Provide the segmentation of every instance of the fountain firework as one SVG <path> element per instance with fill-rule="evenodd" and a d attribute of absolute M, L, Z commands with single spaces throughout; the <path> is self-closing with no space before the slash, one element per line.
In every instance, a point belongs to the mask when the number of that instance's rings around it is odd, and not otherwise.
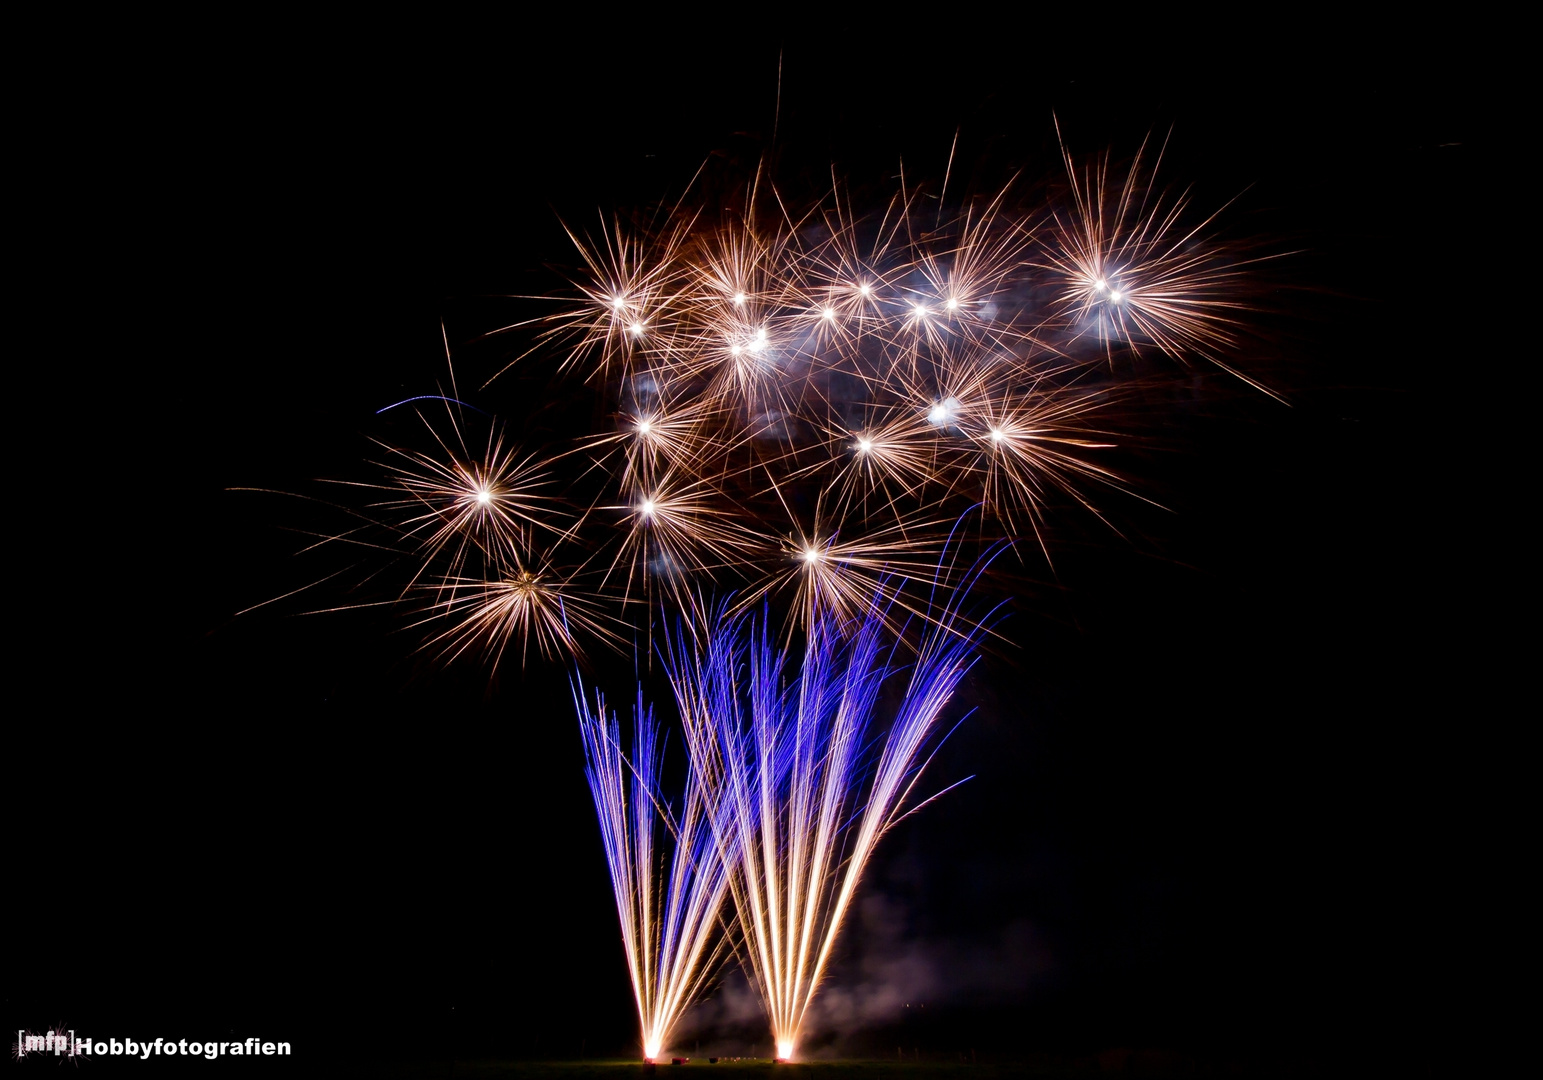
<path fill-rule="evenodd" d="M 892 601 L 879 589 L 855 625 L 842 626 L 828 613 L 811 626 L 796 679 L 783 685 L 790 654 L 774 645 L 769 620 L 724 619 L 697 645 L 676 639 L 670 674 L 697 775 L 719 810 L 713 817 L 720 856 L 727 866 L 741 959 L 768 1016 L 779 1059 L 792 1059 L 810 1006 L 868 861 L 882 836 L 909 812 L 917 783 L 937 746 L 941 714 L 974 661 L 982 626 L 961 619 L 952 604 L 922 632 L 897 709 L 886 727 L 880 719 L 882 689 L 902 670 L 886 607 Z"/>
<path fill-rule="evenodd" d="M 695 768 L 690 769 L 679 814 L 672 814 L 660 795 L 661 736 L 640 695 L 634 715 L 632 758 L 623 755 L 618 723 L 597 694 L 593 707 L 577 685 L 574 695 L 587 761 L 586 774 L 598 817 L 640 1021 L 644 1058 L 651 1061 L 661 1053 L 676 1022 L 707 986 L 727 948 L 728 939 L 717 932 L 733 855 L 720 850 L 718 834 L 711 821 L 712 804 Z M 668 877 L 658 880 L 664 861 L 658 848 L 662 832 L 669 835 Z"/>

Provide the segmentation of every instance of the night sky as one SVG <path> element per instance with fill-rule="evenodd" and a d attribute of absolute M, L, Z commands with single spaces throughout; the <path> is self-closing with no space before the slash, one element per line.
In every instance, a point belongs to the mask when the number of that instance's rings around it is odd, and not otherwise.
<path fill-rule="evenodd" d="M 705 158 L 727 176 L 769 154 L 789 188 L 816 192 L 832 161 L 855 188 L 880 191 L 897 170 L 937 180 L 958 131 L 955 183 L 982 190 L 1021 170 L 1027 188 L 1060 179 L 1055 117 L 1073 151 L 1130 157 L 1146 133 L 1173 134 L 1161 175 L 1207 211 L 1235 197 L 1221 230 L 1287 256 L 1260 273 L 1258 328 L 1244 359 L 1291 401 L 1288 408 L 1216 372 L 1177 373 L 1132 412 L 1120 466 L 1163 510 L 1115 499 L 1120 536 L 1082 514 L 1054 523 L 1056 574 L 1030 562 L 998 647 L 973 673 L 959 706 L 978 709 L 933 763 L 934 786 L 976 776 L 885 839 L 823 996 L 827 1053 L 1018 1056 L 1134 1047 L 1255 1060 L 1422 1059 L 1454 1040 L 1455 972 L 1468 945 L 1450 907 L 1470 855 L 1459 824 L 1474 696 L 1455 690 L 1473 653 L 1471 543 L 1485 511 L 1450 424 L 1476 392 L 1451 386 L 1471 366 L 1480 193 L 1496 152 L 1478 119 L 1487 90 L 1433 42 L 1310 44 L 1151 46 L 1131 27 L 1117 41 L 972 28 L 886 35 L 603 32 L 467 25 L 225 30 L 196 51 L 135 65 L 33 132 L 71 161 L 84 141 L 92 168 L 59 170 L 59 276 L 25 403 L 44 461 L 26 469 L 48 495 L 11 534 L 37 607 L 12 655 L 26 693 L 9 759 L 12 937 L 5 992 L 8 1029 L 66 1024 L 101 1034 L 288 1038 L 313 1061 L 342 1033 L 387 1058 L 431 1055 L 436 1033 L 453 1032 L 467 1054 L 536 1058 L 634 1054 L 637 1028 L 563 669 L 433 665 L 391 612 L 302 613 L 348 599 L 325 590 L 234 617 L 319 577 L 294 552 L 337 519 L 301 500 L 228 488 L 319 494 L 318 477 L 368 479 L 375 410 L 444 380 L 439 335 L 531 309 L 495 296 L 552 291 L 573 256 L 557 222 L 674 198 Z M 680 1041 L 745 1050 L 766 1043 L 733 977 Z M 457 368 L 476 386 L 508 355 L 483 343 Z M 496 385 L 473 402 L 517 414 L 527 398 Z M 596 673 L 619 699 L 631 684 L 630 658 Z"/>

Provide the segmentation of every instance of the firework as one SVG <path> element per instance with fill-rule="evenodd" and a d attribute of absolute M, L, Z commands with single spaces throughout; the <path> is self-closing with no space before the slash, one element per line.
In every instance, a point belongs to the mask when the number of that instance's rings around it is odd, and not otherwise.
<path fill-rule="evenodd" d="M 672 815 L 659 794 L 660 735 L 640 696 L 634 715 L 633 752 L 630 759 L 622 753 L 618 723 L 597 694 L 593 708 L 577 686 L 574 694 L 587 761 L 586 774 L 595 805 L 618 912 L 627 962 L 639 1013 L 643 1054 L 649 1062 L 661 1054 L 678 1019 L 707 987 L 727 949 L 729 940 L 719 932 L 719 917 L 728 888 L 727 867 L 711 817 L 711 802 L 696 770 L 690 769 L 679 815 Z M 667 877 L 659 840 L 667 834 L 670 849 Z"/>
<path fill-rule="evenodd" d="M 1052 211 L 1054 239 L 1039 253 L 1040 265 L 1059 279 L 1058 307 L 1081 331 L 1092 335 L 1111 359 L 1116 342 L 1136 352 L 1150 346 L 1181 362 L 1193 357 L 1206 361 L 1272 396 L 1278 396 L 1224 358 L 1239 348 L 1250 305 L 1243 299 L 1243 286 L 1252 265 L 1273 256 L 1246 258 L 1209 235 L 1225 205 L 1192 225 L 1187 192 L 1171 194 L 1155 185 L 1156 166 L 1144 168 L 1145 142 L 1120 178 L 1107 155 L 1081 168 L 1062 146 L 1072 205 Z"/>
<path fill-rule="evenodd" d="M 452 573 L 464 572 L 473 553 L 494 561 L 529 550 L 536 531 L 561 532 L 554 522 L 558 515 L 557 501 L 551 496 L 549 466 L 534 455 L 520 454 L 508 448 L 496 434 L 489 433 L 487 445 L 479 454 L 468 450 L 459 425 L 452 424 L 453 445 L 428 424 L 437 444 L 438 455 L 383 446 L 392 456 L 387 489 L 399 497 L 379 505 L 379 509 L 392 517 L 403 538 L 417 548 L 424 567 L 443 560 Z"/>
<path fill-rule="evenodd" d="M 548 568 L 534 570 L 520 563 L 517 553 L 499 570 L 484 577 L 452 579 L 434 588 L 439 596 L 427 610 L 422 622 L 436 626 L 448 617 L 453 625 L 432 635 L 426 643 L 450 661 L 471 649 L 478 652 L 489 667 L 496 668 L 511 645 L 518 649 L 522 666 L 532 645 L 544 660 L 560 660 L 582 653 L 579 635 L 619 645 L 621 641 L 603 610 Z"/>
<path fill-rule="evenodd" d="M 1045 519 L 1055 503 L 1081 507 L 1107 521 L 1102 495 L 1135 493 L 1108 461 L 1127 391 L 1120 356 L 1150 353 L 1237 370 L 1249 261 L 1215 236 L 1216 215 L 1194 215 L 1188 196 L 1158 188 L 1145 146 L 1122 173 L 1105 157 L 1083 166 L 1066 153 L 1063 194 L 1032 200 L 1011 185 L 953 203 L 908 181 L 868 214 L 835 182 L 824 196 L 798 205 L 759 169 L 737 195 L 710 206 L 685 199 L 643 223 L 614 218 L 592 233 L 568 229 L 579 256 L 568 291 L 547 314 L 491 330 L 531 329 L 533 341 L 510 362 L 581 378 L 606 425 L 554 431 L 544 446 L 515 449 L 500 421 L 475 440 L 451 401 L 424 447 L 385 442 L 385 493 L 363 516 L 387 534 L 371 540 L 358 522 L 322 540 L 390 549 L 410 568 L 396 596 L 445 656 L 570 658 L 626 640 L 613 626 L 649 636 L 660 603 L 702 620 L 705 596 L 736 594 L 740 613 L 773 602 L 790 640 L 827 616 L 850 623 L 886 581 L 893 602 L 907 581 L 930 580 L 936 591 L 888 610 L 935 619 L 957 582 L 934 572 L 957 520 L 979 507 L 978 544 L 1003 541 L 1053 557 Z"/>
<path fill-rule="evenodd" d="M 762 999 L 780 1059 L 792 1059 L 812 1000 L 869 859 L 882 836 L 905 814 L 938 735 L 941 715 L 973 661 L 980 628 L 957 619 L 956 609 L 923 633 L 897 711 L 885 727 L 880 718 L 880 690 L 900 672 L 883 596 L 877 596 L 856 627 L 842 628 L 826 617 L 812 627 L 795 680 L 783 686 L 790 655 L 775 646 L 767 620 L 722 619 L 699 646 L 677 641 L 670 674 L 696 769 L 719 812 L 713 819 L 719 852 L 726 865 L 743 965 Z"/>
<path fill-rule="evenodd" d="M 787 598 L 788 630 L 810 633 L 821 620 L 830 617 L 841 627 L 853 622 L 872 606 L 875 594 L 889 600 L 884 616 L 894 631 L 912 614 L 927 618 L 930 605 L 906 595 L 907 584 L 938 582 L 938 565 L 926 555 L 934 529 L 945 522 L 916 522 L 887 525 L 860 535 L 841 536 L 839 525 L 821 521 L 817 507 L 813 526 L 807 530 L 795 527 L 787 536 L 780 538 L 775 552 L 768 552 L 765 561 L 770 567 L 734 607 L 735 614 L 751 610 L 766 597 Z"/>

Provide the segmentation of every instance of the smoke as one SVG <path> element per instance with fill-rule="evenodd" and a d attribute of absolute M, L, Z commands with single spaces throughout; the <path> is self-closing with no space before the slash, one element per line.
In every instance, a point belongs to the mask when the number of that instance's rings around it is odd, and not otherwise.
<path fill-rule="evenodd" d="M 831 970 L 830 977 L 815 997 L 803 1030 L 804 1043 L 825 1043 L 833 1053 L 865 1031 L 918 1021 L 924 1012 L 988 1000 L 999 1003 L 1021 998 L 1055 968 L 1045 937 L 1027 917 L 983 928 L 980 935 L 968 938 L 938 938 L 910 933 L 906 905 L 879 892 L 861 900 L 854 922 L 845 929 L 853 947 Z"/>
<path fill-rule="evenodd" d="M 925 1019 L 927 1012 L 988 1001 L 999 1004 L 1024 997 L 1054 971 L 1055 965 L 1046 937 L 1028 918 L 994 921 L 973 938 L 933 937 L 912 929 L 909 903 L 877 891 L 861 899 L 841 935 L 838 957 L 815 996 L 802 1031 L 799 1057 L 841 1057 L 860 1048 L 864 1034 Z M 771 1038 L 762 1004 L 743 974 L 732 963 L 716 992 L 692 1008 L 677 1027 L 670 1042 L 682 1052 L 721 1056 L 770 1056 Z"/>
<path fill-rule="evenodd" d="M 740 969 L 731 963 L 716 991 L 692 1007 L 676 1026 L 670 1041 L 673 1046 L 704 1055 L 729 1056 L 771 1056 L 771 1037 L 765 1011 L 757 994 Z"/>

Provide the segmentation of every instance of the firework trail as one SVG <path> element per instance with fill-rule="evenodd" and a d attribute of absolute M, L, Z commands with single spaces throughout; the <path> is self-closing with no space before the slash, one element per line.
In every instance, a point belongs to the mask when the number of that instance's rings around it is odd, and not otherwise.
<path fill-rule="evenodd" d="M 593 708 L 576 683 L 574 695 L 587 762 L 586 773 L 598 817 L 641 1026 L 641 1039 L 645 1060 L 652 1061 L 667 1046 L 672 1027 L 708 986 L 728 948 L 728 939 L 717 931 L 728 886 L 727 866 L 719 847 L 707 792 L 694 768 L 690 770 L 679 817 L 672 816 L 658 793 L 662 738 L 640 696 L 634 715 L 633 752 L 630 760 L 622 753 L 618 723 L 597 694 Z M 669 836 L 668 870 L 658 843 L 663 832 Z"/>
<path fill-rule="evenodd" d="M 882 689 L 902 672 L 890 626 L 887 591 L 879 590 L 855 626 L 842 628 L 831 615 L 821 616 L 812 629 L 795 679 L 785 684 L 790 652 L 775 645 L 769 621 L 725 618 L 697 645 L 677 637 L 669 673 L 687 734 L 693 765 L 720 811 L 714 818 L 719 853 L 726 864 L 743 964 L 764 1005 L 780 1060 L 794 1057 L 804 1021 L 869 858 L 883 835 L 911 809 L 910 799 L 938 741 L 940 717 L 975 658 L 982 629 L 949 606 L 937 624 L 926 623 L 893 720 L 880 718 Z"/>

